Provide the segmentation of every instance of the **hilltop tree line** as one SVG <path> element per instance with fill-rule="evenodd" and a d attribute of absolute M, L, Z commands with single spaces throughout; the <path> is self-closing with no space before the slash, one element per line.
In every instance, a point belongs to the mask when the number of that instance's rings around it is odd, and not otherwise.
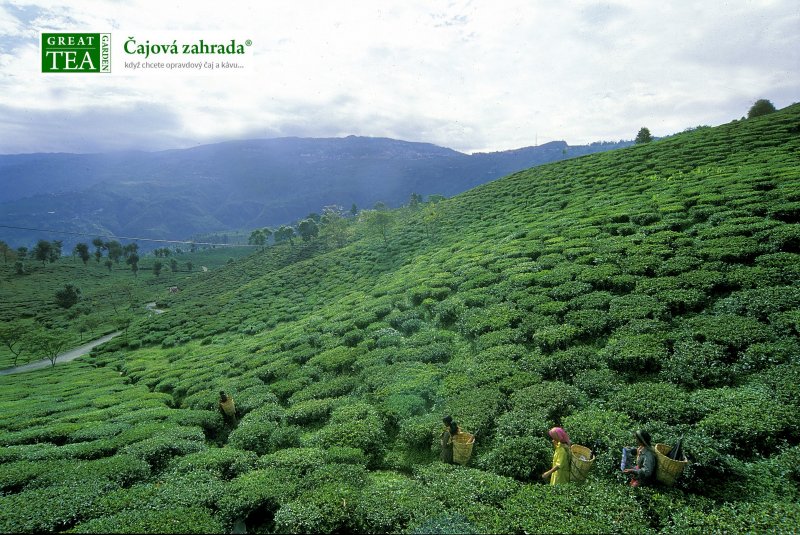
<path fill-rule="evenodd" d="M 250 235 L 247 244 L 265 247 L 271 241 L 275 244 L 287 243 L 294 245 L 294 238 L 299 237 L 304 244 L 319 239 L 332 248 L 341 247 L 346 243 L 354 225 L 360 225 L 365 231 L 381 238 L 385 245 L 389 243 L 389 230 L 393 224 L 396 216 L 385 203 L 378 201 L 371 209 L 359 210 L 354 203 L 348 212 L 341 206 L 333 205 L 324 207 L 321 214 L 312 212 L 305 218 L 290 225 L 282 225 L 276 229 L 266 228 L 254 229 Z M 407 206 L 412 209 L 425 209 L 424 221 L 430 228 L 429 236 L 434 235 L 432 230 L 437 218 L 435 205 L 446 197 L 439 195 L 429 195 L 426 203 L 420 193 L 412 193 Z"/>
<path fill-rule="evenodd" d="M 131 243 L 124 246 L 117 240 L 105 241 L 96 237 L 90 244 L 83 242 L 77 243 L 72 252 L 72 256 L 80 259 L 84 265 L 88 265 L 93 257 L 97 264 L 101 263 L 105 255 L 105 267 L 110 271 L 122 261 L 129 266 L 134 275 L 138 274 L 140 259 L 138 243 Z M 57 261 L 63 255 L 63 242 L 59 240 L 49 241 L 40 239 L 32 249 L 22 246 L 14 249 L 4 241 L 0 241 L 0 254 L 2 254 L 4 263 L 14 260 L 16 273 L 21 276 L 26 273 L 25 262 L 29 260 L 41 262 L 43 266 Z M 173 252 L 168 248 L 161 248 L 153 250 L 153 255 L 157 258 L 169 258 Z M 152 271 L 155 276 L 159 276 L 165 264 L 157 259 L 153 264 Z M 176 273 L 179 269 L 179 262 L 172 257 L 169 262 L 170 270 Z M 193 263 L 189 261 L 186 265 L 186 269 L 191 272 L 194 268 Z"/>
<path fill-rule="evenodd" d="M 747 119 L 749 119 L 767 115 L 776 111 L 775 105 L 766 99 L 759 99 L 750 108 L 747 115 Z M 642 126 L 638 132 L 634 140 L 635 145 L 648 143 L 654 140 L 649 128 Z M 746 117 L 742 117 L 743 121 Z"/>

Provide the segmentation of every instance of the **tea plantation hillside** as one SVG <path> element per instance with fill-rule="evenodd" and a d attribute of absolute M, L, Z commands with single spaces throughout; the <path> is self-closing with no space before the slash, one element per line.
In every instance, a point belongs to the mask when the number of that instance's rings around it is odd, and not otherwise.
<path fill-rule="evenodd" d="M 143 319 L 91 356 L 57 369 L 0 378 L 0 531 L 141 532 L 225 532 L 244 523 L 249 532 L 564 533 L 678 533 L 794 531 L 800 519 L 800 104 L 763 117 L 684 133 L 657 142 L 539 167 L 473 189 L 449 200 L 391 212 L 387 227 L 352 221 L 344 244 L 319 239 L 270 247 L 188 284 L 168 300 L 168 313 Z M 690 465 L 674 487 L 630 488 L 619 470 L 620 447 L 632 444 L 635 428 L 648 429 L 656 442 L 672 444 L 682 435 Z M 557 423 L 597 455 L 587 483 L 553 488 L 539 479 L 553 458 L 546 430 Z M 468 467 L 439 463 L 438 437 L 444 413 L 478 438 Z M 239 426 L 228 430 L 216 408 L 220 389 L 232 393 L 240 414 Z"/>

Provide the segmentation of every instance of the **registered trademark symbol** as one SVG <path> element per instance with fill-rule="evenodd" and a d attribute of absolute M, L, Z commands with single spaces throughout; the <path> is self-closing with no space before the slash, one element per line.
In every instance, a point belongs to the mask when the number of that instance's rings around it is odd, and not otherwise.
<path fill-rule="evenodd" d="M 245 45 L 247 46 L 251 46 L 252 44 L 252 40 L 249 40 L 249 39 L 245 41 Z"/>

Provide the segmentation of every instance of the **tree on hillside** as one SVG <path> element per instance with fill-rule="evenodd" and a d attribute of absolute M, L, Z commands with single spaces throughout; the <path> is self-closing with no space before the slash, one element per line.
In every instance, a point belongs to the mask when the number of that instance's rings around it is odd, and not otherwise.
<path fill-rule="evenodd" d="M 16 253 L 19 261 L 24 262 L 24 261 L 27 257 L 28 253 L 29 252 L 27 247 L 19 247 L 16 249 Z"/>
<path fill-rule="evenodd" d="M 123 331 L 126 339 L 127 339 L 128 330 L 133 321 L 134 317 L 130 313 L 124 312 L 116 315 L 112 320 L 116 328 Z"/>
<path fill-rule="evenodd" d="M 776 111 L 775 107 L 769 100 L 765 99 L 758 99 L 752 106 L 749 110 L 747 117 L 750 118 L 758 117 L 772 113 Z"/>
<path fill-rule="evenodd" d="M 637 134 L 635 141 L 634 139 L 635 144 L 642 144 L 651 142 L 653 138 L 648 128 L 646 127 L 642 127 Z"/>
<path fill-rule="evenodd" d="M 423 201 L 423 196 L 420 194 L 416 193 L 412 193 L 410 197 L 409 203 L 409 207 L 413 208 L 417 208 Z"/>
<path fill-rule="evenodd" d="M 257 229 L 252 231 L 248 239 L 248 244 L 251 245 L 261 246 L 263 248 L 266 242 L 266 237 L 264 231 L 261 229 Z"/>
<path fill-rule="evenodd" d="M 5 241 L 0 240 L 0 253 L 2 253 L 4 259 L 4 263 L 7 263 L 10 257 L 13 259 L 14 254 L 12 250 L 9 246 Z"/>
<path fill-rule="evenodd" d="M 67 346 L 69 339 L 64 331 L 59 329 L 45 329 L 41 327 L 31 332 L 27 339 L 30 349 L 33 354 L 50 360 L 52 366 L 54 367 L 57 359 Z"/>
<path fill-rule="evenodd" d="M 17 366 L 18 359 L 25 349 L 25 344 L 24 340 L 28 329 L 25 325 L 20 322 L 16 321 L 14 322 L 5 322 L 0 325 L 0 345 L 9 349 L 13 356 L 13 366 Z"/>
<path fill-rule="evenodd" d="M 93 337 L 95 329 L 101 324 L 100 318 L 96 315 L 88 315 L 83 318 L 81 323 L 82 327 L 92 335 Z"/>
<path fill-rule="evenodd" d="M 102 256 L 102 252 L 105 247 L 105 242 L 100 238 L 96 238 L 92 240 L 92 243 L 96 248 L 94 255 L 97 263 L 99 263 Z"/>
<path fill-rule="evenodd" d="M 108 252 L 108 258 L 114 262 L 118 264 L 123 255 L 123 248 L 120 242 L 113 240 L 105 243 L 105 247 Z"/>
<path fill-rule="evenodd" d="M 380 235 L 383 238 L 384 244 L 388 244 L 388 230 L 393 222 L 393 216 L 388 210 L 369 210 L 361 212 L 361 217 L 370 232 Z"/>
<path fill-rule="evenodd" d="M 131 254 L 133 254 L 137 253 L 139 248 L 137 243 L 131 243 L 123 247 L 122 252 L 123 250 L 123 257 L 127 260 Z"/>
<path fill-rule="evenodd" d="M 193 264 L 191 261 L 187 261 L 186 263 L 187 269 L 190 272 L 192 272 L 193 268 Z"/>
<path fill-rule="evenodd" d="M 163 267 L 163 263 L 159 260 L 157 260 L 153 263 L 153 267 L 152 270 L 155 277 L 161 276 L 160 275 L 161 271 Z"/>
<path fill-rule="evenodd" d="M 61 308 L 68 309 L 79 302 L 81 293 L 79 288 L 71 284 L 66 284 L 63 288 L 55 293 L 55 301 Z"/>
<path fill-rule="evenodd" d="M 425 231 L 430 239 L 434 239 L 438 228 L 440 217 L 440 212 L 437 207 L 433 202 L 429 202 L 423 206 L 422 219 Z"/>
<path fill-rule="evenodd" d="M 74 251 L 81 259 L 86 266 L 91 256 L 88 245 L 85 243 L 79 243 L 75 245 Z"/>
<path fill-rule="evenodd" d="M 279 243 L 287 240 L 290 242 L 290 246 L 294 244 L 293 239 L 294 235 L 294 231 L 293 227 L 286 225 L 281 225 L 279 229 L 274 232 L 275 241 Z"/>
<path fill-rule="evenodd" d="M 55 240 L 51 242 L 51 248 L 48 260 L 53 263 L 61 257 L 63 245 L 63 241 L 59 240 Z"/>
<path fill-rule="evenodd" d="M 357 203 L 352 203 L 350 210 L 350 213 L 353 217 L 354 216 L 358 214 L 358 208 L 356 204 Z"/>
<path fill-rule="evenodd" d="M 324 207 L 321 222 L 320 235 L 326 242 L 329 247 L 341 247 L 346 243 L 348 231 L 348 224 L 344 216 L 342 207 L 334 205 Z"/>
<path fill-rule="evenodd" d="M 178 272 L 179 267 L 178 262 L 177 260 L 173 258 L 173 259 L 170 260 L 170 268 L 173 273 Z"/>
<path fill-rule="evenodd" d="M 304 242 L 309 242 L 313 238 L 317 237 L 319 233 L 319 228 L 316 222 L 313 219 L 309 218 L 302 221 L 298 224 L 298 231 L 301 237 Z"/>
<path fill-rule="evenodd" d="M 134 252 L 129 254 L 125 262 L 132 267 L 131 268 L 135 276 L 138 274 L 138 268 L 139 257 L 137 253 Z"/>
<path fill-rule="evenodd" d="M 49 260 L 51 255 L 52 245 L 49 241 L 43 240 L 38 240 L 37 244 L 36 244 L 31 252 L 32 255 L 35 260 L 41 261 L 43 266 Z"/>

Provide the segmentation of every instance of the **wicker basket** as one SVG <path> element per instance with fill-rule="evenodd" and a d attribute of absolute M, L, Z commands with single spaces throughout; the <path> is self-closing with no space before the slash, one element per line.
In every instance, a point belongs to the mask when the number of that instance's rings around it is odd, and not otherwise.
<path fill-rule="evenodd" d="M 655 449 L 657 457 L 656 478 L 658 481 L 668 486 L 672 486 L 677 478 L 688 464 L 688 460 L 684 456 L 683 460 L 679 461 L 667 457 L 672 448 L 671 446 L 663 444 L 656 444 Z"/>
<path fill-rule="evenodd" d="M 592 466 L 595 459 L 590 449 L 584 446 L 573 444 L 570 449 L 571 450 L 570 473 L 570 482 L 581 482 L 585 480 Z"/>
<path fill-rule="evenodd" d="M 462 432 L 452 436 L 453 454 L 453 461 L 458 464 L 462 465 L 466 465 L 469 461 L 471 457 L 475 438 L 473 434 Z"/>

